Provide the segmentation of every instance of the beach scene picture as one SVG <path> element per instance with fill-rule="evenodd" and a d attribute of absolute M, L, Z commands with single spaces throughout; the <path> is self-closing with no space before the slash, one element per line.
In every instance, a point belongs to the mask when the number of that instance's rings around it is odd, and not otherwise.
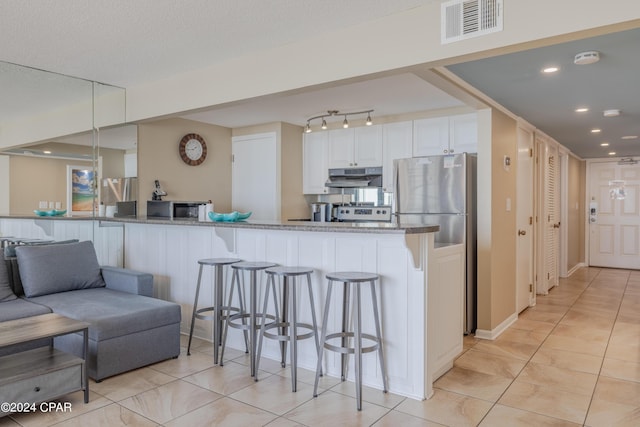
<path fill-rule="evenodd" d="M 93 208 L 95 197 L 93 189 L 94 189 L 94 171 L 91 169 L 75 169 L 71 169 L 71 181 L 72 185 L 71 192 L 71 211 L 76 212 L 91 212 Z"/>

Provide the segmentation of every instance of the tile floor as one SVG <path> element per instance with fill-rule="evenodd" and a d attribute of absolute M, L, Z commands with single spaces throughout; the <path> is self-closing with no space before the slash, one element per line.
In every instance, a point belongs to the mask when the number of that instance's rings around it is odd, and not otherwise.
<path fill-rule="evenodd" d="M 582 268 L 545 296 L 539 296 L 536 306 L 523 312 L 516 323 L 493 342 L 466 337 L 464 350 L 451 370 L 437 381 L 435 395 L 428 401 L 418 401 L 370 389 L 364 391 L 363 411 L 356 412 L 353 383 L 340 383 L 336 378 L 323 378 L 319 398 L 312 398 L 313 372 L 300 370 L 297 394 L 290 391 L 289 370 L 280 368 L 279 363 L 267 360 L 262 363 L 260 381 L 256 383 L 249 377 L 246 356 L 238 351 L 228 355 L 233 359 L 223 367 L 213 366 L 211 344 L 198 340 L 191 356 L 182 355 L 178 358 L 108 379 L 98 384 L 92 382 L 90 404 L 83 404 L 81 392 L 70 395 L 73 412 L 24 414 L 1 418 L 0 427 L 21 425 L 26 426 L 237 426 L 443 426 L 640 426 L 640 271 Z"/>

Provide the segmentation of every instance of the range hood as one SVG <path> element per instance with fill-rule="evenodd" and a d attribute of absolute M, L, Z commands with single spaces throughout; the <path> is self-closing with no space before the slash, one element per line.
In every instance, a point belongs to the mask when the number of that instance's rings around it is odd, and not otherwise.
<path fill-rule="evenodd" d="M 328 174 L 328 180 L 325 184 L 326 187 L 333 188 L 351 188 L 374 187 L 382 187 L 382 166 L 378 167 L 350 168 L 341 168 L 329 169 Z"/>

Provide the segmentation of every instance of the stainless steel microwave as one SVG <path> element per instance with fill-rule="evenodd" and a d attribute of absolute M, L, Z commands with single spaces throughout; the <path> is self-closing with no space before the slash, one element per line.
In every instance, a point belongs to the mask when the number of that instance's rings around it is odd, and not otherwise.
<path fill-rule="evenodd" d="M 198 220 L 199 206 L 208 203 L 203 201 L 180 202 L 174 201 L 147 201 L 147 217 L 150 218 L 166 219 L 187 220 Z"/>

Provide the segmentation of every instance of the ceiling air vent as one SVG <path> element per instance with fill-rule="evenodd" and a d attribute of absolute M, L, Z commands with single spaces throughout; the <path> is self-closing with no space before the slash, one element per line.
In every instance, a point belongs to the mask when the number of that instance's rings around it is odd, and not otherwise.
<path fill-rule="evenodd" d="M 441 42 L 444 44 L 503 30 L 503 15 L 502 6 L 503 0 L 455 0 L 442 3 L 441 8 Z"/>

